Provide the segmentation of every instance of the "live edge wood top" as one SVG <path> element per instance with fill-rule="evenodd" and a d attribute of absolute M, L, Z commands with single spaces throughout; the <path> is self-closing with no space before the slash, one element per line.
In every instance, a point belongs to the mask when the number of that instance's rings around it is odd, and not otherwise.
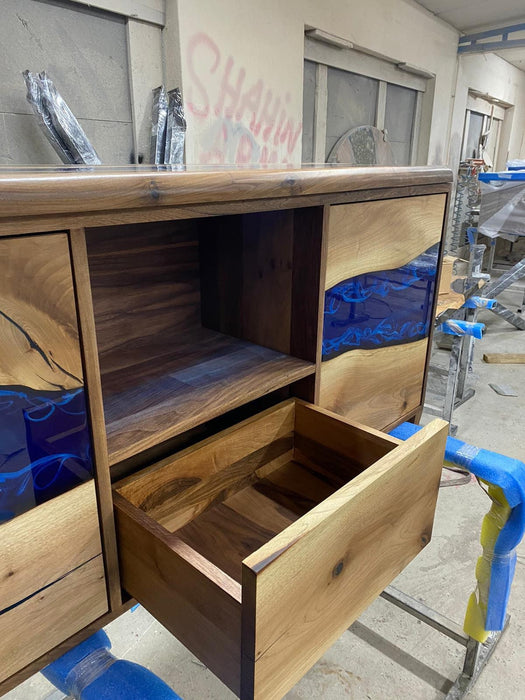
<path fill-rule="evenodd" d="M 452 182 L 452 171 L 442 167 L 381 167 L 316 166 L 293 169 L 202 169 L 168 170 L 164 167 L 144 166 L 110 167 L 65 166 L 56 168 L 38 167 L 0 168 L 0 218 L 68 214 L 175 206 L 331 194 L 349 191 L 445 184 Z"/>

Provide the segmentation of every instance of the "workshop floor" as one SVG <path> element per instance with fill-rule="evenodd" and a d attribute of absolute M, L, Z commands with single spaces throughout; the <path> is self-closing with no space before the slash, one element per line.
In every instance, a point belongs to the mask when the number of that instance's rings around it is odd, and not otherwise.
<path fill-rule="evenodd" d="M 382 599 L 378 599 L 287 695 L 285 699 L 318 698 L 325 700 L 382 700 L 386 699 L 435 700 L 443 697 L 460 671 L 463 661 L 463 648 Z M 475 584 L 474 566 L 480 552 L 479 539 L 481 520 L 491 504 L 475 480 L 467 485 L 441 488 L 433 536 L 430 546 L 395 580 L 395 586 L 462 624 L 467 599 Z M 482 363 L 482 352 L 525 352 L 525 334 L 489 312 L 482 311 L 479 320 L 487 325 L 484 339 L 476 344 L 475 396 L 454 413 L 454 422 L 458 424 L 458 437 L 475 445 L 516 458 L 525 460 L 525 365 L 495 365 Z M 143 608 L 122 616 L 107 628 L 116 655 L 143 664 L 161 677 L 185 700 L 230 700 L 235 697 Z M 470 696 L 469 700 L 519 699 L 525 697 L 525 550 L 521 547 L 509 607 L 513 620 Z M 53 700 L 63 697 L 38 674 L 6 695 L 6 700 Z M 524 283 L 516 284 L 501 297 L 502 303 L 515 310 L 523 300 Z M 519 397 L 499 396 L 488 386 L 489 382 L 512 385 Z"/>

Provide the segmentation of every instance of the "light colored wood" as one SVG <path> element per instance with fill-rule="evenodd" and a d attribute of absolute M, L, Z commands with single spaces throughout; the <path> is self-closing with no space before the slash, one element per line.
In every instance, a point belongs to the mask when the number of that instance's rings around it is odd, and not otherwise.
<path fill-rule="evenodd" d="M 281 698 L 422 548 L 430 539 L 448 426 L 444 421 L 436 420 L 392 451 L 243 561 L 243 676 L 241 697 L 268 700 Z"/>
<path fill-rule="evenodd" d="M 35 236 L 0 240 L 0 351 L 1 355 L 0 372 L 0 386 L 26 386 L 36 390 L 55 391 L 59 388 L 74 389 L 82 386 L 82 372 L 70 260 L 66 233 L 43 236 Z"/>
<path fill-rule="evenodd" d="M 19 170 L 8 168 L 0 171 L 0 217 L 89 212 L 226 201 L 252 200 L 273 197 L 289 197 L 400 186 L 448 183 L 452 181 L 452 172 L 445 168 L 421 167 L 395 167 L 327 168 L 268 170 L 214 170 L 176 172 L 160 171 L 152 167 L 80 169 L 70 168 Z"/>
<path fill-rule="evenodd" d="M 487 353 L 483 355 L 483 361 L 487 363 L 504 364 L 525 364 L 525 353 Z"/>
<path fill-rule="evenodd" d="M 87 561 L 101 553 L 101 547 L 94 482 L 91 480 L 19 516 L 0 525 L 0 612 L 19 602 L 36 591 L 52 583 Z"/>
<path fill-rule="evenodd" d="M 440 240 L 447 195 L 442 194 L 355 204 L 332 206 L 330 213 L 328 248 L 325 289 L 330 289 L 339 282 L 367 272 L 396 269 L 412 260 Z"/>
<path fill-rule="evenodd" d="M 268 467 L 264 453 L 255 460 L 246 460 L 250 455 L 257 454 L 270 443 L 283 442 L 283 452 L 289 453 L 294 422 L 294 400 L 289 400 L 276 409 L 272 408 L 175 455 L 145 469 L 139 473 L 121 481 L 115 487 L 116 491 L 134 505 L 143 510 L 170 530 L 181 527 L 205 508 L 226 486 L 224 473 L 226 469 L 232 485 L 249 472 L 256 472 L 260 466 Z M 239 468 L 231 470 L 232 464 L 238 464 Z M 276 459 L 283 459 L 281 454 Z"/>
<path fill-rule="evenodd" d="M 85 381 L 88 397 L 87 407 L 91 426 L 92 452 L 96 475 L 96 484 L 104 557 L 106 569 L 109 601 L 112 610 L 118 609 L 122 601 L 118 565 L 118 557 L 113 510 L 108 453 L 100 377 L 100 372 L 90 282 L 84 229 L 75 229 L 70 232 L 70 242 L 79 326 L 82 337 L 82 351 L 85 370 Z"/>
<path fill-rule="evenodd" d="M 319 398 L 320 405 L 350 419 L 356 420 L 375 428 L 382 429 L 400 416 L 416 409 L 421 404 L 426 355 L 428 340 L 423 339 L 416 342 L 370 350 L 354 350 L 322 363 Z"/>
<path fill-rule="evenodd" d="M 42 589 L 23 602 L 0 615 L 0 681 L 4 680 L 108 611 L 103 561 L 100 554 L 49 586 Z"/>
<path fill-rule="evenodd" d="M 0 236 L 11 236 L 15 234 L 38 233 L 78 227 L 99 227 L 146 222 L 201 218 L 231 214 L 268 211 L 277 211 L 286 209 L 375 200 L 392 198 L 411 197 L 415 195 L 443 193 L 449 191 L 450 187 L 447 183 L 435 184 L 402 186 L 324 194 L 305 195 L 294 197 L 256 199 L 249 201 L 242 201 L 174 206 L 157 206 L 153 208 L 102 211 L 53 215 L 24 216 L 0 218 Z"/>

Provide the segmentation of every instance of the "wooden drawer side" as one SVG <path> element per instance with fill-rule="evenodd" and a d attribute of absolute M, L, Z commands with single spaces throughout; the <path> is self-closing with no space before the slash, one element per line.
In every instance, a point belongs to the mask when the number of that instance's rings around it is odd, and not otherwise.
<path fill-rule="evenodd" d="M 445 421 L 434 421 L 411 439 L 396 447 L 368 469 L 243 561 L 243 624 L 241 697 L 265 700 L 281 698 L 302 676 L 324 652 L 430 540 L 447 430 Z"/>
<path fill-rule="evenodd" d="M 169 533 L 146 514 L 125 500 L 118 492 L 114 495 L 121 578 L 123 587 L 163 624 L 216 675 L 234 692 L 239 693 L 240 681 L 240 618 L 241 597 L 240 586 L 174 535 Z"/>

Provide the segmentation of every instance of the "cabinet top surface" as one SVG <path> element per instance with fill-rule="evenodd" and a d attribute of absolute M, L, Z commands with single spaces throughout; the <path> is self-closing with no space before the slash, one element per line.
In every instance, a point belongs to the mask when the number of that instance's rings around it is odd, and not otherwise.
<path fill-rule="evenodd" d="M 379 166 L 355 167 L 322 165 L 297 168 L 241 168 L 237 169 L 201 168 L 169 169 L 171 166 L 127 166 L 123 167 L 87 166 L 32 167 L 27 166 L 0 168 L 0 217 L 22 217 L 52 214 L 66 214 L 204 204 L 333 194 L 340 192 L 443 184 L 445 189 L 452 180 L 452 171 L 443 167 L 385 167 Z"/>

